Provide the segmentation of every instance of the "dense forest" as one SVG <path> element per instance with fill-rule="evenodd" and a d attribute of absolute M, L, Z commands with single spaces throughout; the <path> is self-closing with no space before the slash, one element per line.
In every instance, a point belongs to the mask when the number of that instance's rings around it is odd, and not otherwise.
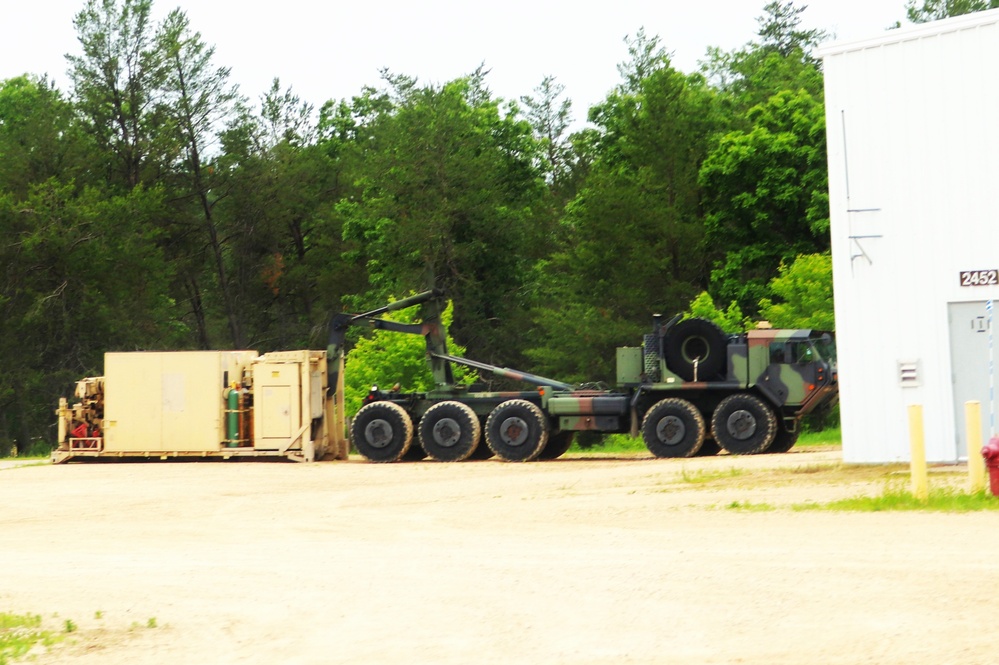
<path fill-rule="evenodd" d="M 157 24 L 151 20 L 151 0 L 86 0 L 74 20 L 80 49 L 68 55 L 70 90 L 30 73 L 0 82 L 0 453 L 43 447 L 54 439 L 52 410 L 78 377 L 100 373 L 105 350 L 325 348 L 327 323 L 334 312 L 373 307 L 436 283 L 453 299 L 452 337 L 475 359 L 571 380 L 610 379 L 614 346 L 637 343 L 652 314 L 694 311 L 736 329 L 749 319 L 770 318 L 776 325 L 833 328 L 822 73 L 813 49 L 827 34 L 801 26 L 804 7 L 776 0 L 763 7 L 756 37 L 734 52 L 710 49 L 697 73 L 672 68 L 667 44 L 641 29 L 626 39 L 630 58 L 619 65 L 620 81 L 602 102 L 586 111 L 587 128 L 570 134 L 573 109 L 556 77 L 548 77 L 517 101 L 492 95 L 486 67 L 447 83 L 426 85 L 409 73 L 383 71 L 381 80 L 354 96 L 315 108 L 276 81 L 254 104 L 230 81 L 230 72 L 180 9 Z M 998 0 L 909 0 L 907 20 L 922 21 L 993 7 Z"/>

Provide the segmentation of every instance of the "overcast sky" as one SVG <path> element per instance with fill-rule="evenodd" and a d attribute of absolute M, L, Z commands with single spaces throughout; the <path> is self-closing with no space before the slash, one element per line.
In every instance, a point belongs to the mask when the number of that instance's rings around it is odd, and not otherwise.
<path fill-rule="evenodd" d="M 445 0 L 357 2 L 306 0 L 155 0 L 154 13 L 158 19 L 179 5 L 206 43 L 216 45 L 216 65 L 229 67 L 243 94 L 256 102 L 276 76 L 305 100 L 318 106 L 328 99 L 351 98 L 365 85 L 378 85 L 380 68 L 413 76 L 426 83 L 447 81 L 468 73 L 484 62 L 490 73 L 485 82 L 495 95 L 512 100 L 531 93 L 545 75 L 554 75 L 567 90 L 577 122 L 618 83 L 617 64 L 628 57 L 624 37 L 644 27 L 648 34 L 658 34 L 673 57 L 674 67 L 686 72 L 694 71 L 710 45 L 731 50 L 754 38 L 765 0 L 616 0 L 604 3 L 561 0 L 506 0 L 502 3 Z M 84 5 L 84 0 L 0 0 L 0 80 L 26 73 L 49 74 L 61 89 L 68 91 L 65 55 L 80 53 L 72 18 Z M 803 27 L 826 29 L 843 41 L 875 36 L 904 15 L 905 0 L 812 0 L 803 14 Z"/>

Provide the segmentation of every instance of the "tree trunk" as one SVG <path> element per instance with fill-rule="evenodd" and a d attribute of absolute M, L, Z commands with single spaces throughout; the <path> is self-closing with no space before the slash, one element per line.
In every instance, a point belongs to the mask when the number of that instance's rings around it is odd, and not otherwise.
<path fill-rule="evenodd" d="M 12 441 L 9 435 L 7 416 L 7 409 L 3 407 L 0 407 L 0 457 L 9 457 Z"/>
<path fill-rule="evenodd" d="M 220 291 L 228 322 L 233 348 L 242 349 L 245 345 L 234 299 L 225 270 L 224 249 L 213 215 L 211 202 L 208 196 L 208 189 L 203 180 L 200 153 L 195 122 L 190 111 L 190 101 L 184 69 L 178 58 L 176 63 L 181 103 L 181 107 L 184 111 L 183 120 L 188 147 L 193 189 L 200 203 L 204 222 L 212 252 Z"/>
<path fill-rule="evenodd" d="M 184 287 L 188 294 L 192 313 L 194 315 L 198 334 L 198 341 L 200 348 L 207 350 L 211 349 L 207 328 L 206 318 L 199 288 L 196 279 L 193 277 L 185 280 Z"/>

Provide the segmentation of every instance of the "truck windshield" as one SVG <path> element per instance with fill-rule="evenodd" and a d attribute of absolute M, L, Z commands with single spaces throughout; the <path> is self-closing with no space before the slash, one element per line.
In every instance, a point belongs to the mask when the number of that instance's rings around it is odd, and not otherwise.
<path fill-rule="evenodd" d="M 824 360 L 831 363 L 836 363 L 836 349 L 835 344 L 831 336 L 827 332 L 819 338 L 812 339 L 811 342 L 817 354 Z"/>

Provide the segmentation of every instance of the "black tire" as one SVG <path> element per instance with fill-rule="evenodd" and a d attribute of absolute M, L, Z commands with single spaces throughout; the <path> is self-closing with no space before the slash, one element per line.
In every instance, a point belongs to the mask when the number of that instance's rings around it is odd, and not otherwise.
<path fill-rule="evenodd" d="M 772 444 L 777 431 L 777 421 L 773 410 L 757 396 L 745 392 L 727 396 L 718 406 L 712 416 L 712 432 L 715 439 L 721 447 L 733 454 L 752 454 L 762 451 Z"/>
<path fill-rule="evenodd" d="M 697 381 L 707 381 L 717 378 L 727 368 L 727 336 L 715 323 L 704 319 L 693 318 L 683 320 L 673 326 L 666 335 L 664 342 L 664 354 L 667 366 L 673 372 L 686 381 L 693 381 L 695 376 L 695 359 L 697 363 Z"/>
<path fill-rule="evenodd" d="M 478 445 L 481 432 L 478 418 L 470 407 L 457 401 L 445 401 L 434 405 L 424 415 L 419 424 L 419 438 L 422 449 L 433 459 L 443 462 L 452 462 L 461 461 L 468 458 Z"/>
<path fill-rule="evenodd" d="M 695 457 L 705 457 L 717 455 L 721 450 L 721 448 L 717 442 L 711 437 L 706 437 L 701 447 L 695 455 Z"/>
<path fill-rule="evenodd" d="M 492 412 L 487 420 L 485 437 L 489 448 L 499 457 L 505 461 L 518 462 L 533 460 L 538 456 L 548 441 L 548 423 L 540 409 L 535 405 L 525 400 L 513 399 L 499 404 Z"/>
<path fill-rule="evenodd" d="M 549 434 L 548 441 L 538 456 L 539 460 L 552 460 L 561 456 L 567 452 L 571 446 L 575 433 L 572 429 Z"/>
<path fill-rule="evenodd" d="M 703 416 L 690 402 L 677 398 L 667 398 L 658 402 L 646 413 L 641 426 L 642 437 L 649 451 L 658 458 L 669 458 L 690 457 L 696 455 L 704 442 L 706 427 Z"/>
<path fill-rule="evenodd" d="M 372 402 L 362 408 L 353 419 L 351 427 L 351 439 L 354 446 L 361 455 L 373 462 L 395 462 L 402 458 L 410 449 L 413 437 L 413 425 L 410 417 L 402 407 L 390 402 Z"/>
<path fill-rule="evenodd" d="M 773 443 L 763 452 L 772 453 L 785 453 L 792 449 L 796 443 L 800 434 L 800 429 L 794 432 L 790 432 L 780 427 L 778 427 Z"/>

